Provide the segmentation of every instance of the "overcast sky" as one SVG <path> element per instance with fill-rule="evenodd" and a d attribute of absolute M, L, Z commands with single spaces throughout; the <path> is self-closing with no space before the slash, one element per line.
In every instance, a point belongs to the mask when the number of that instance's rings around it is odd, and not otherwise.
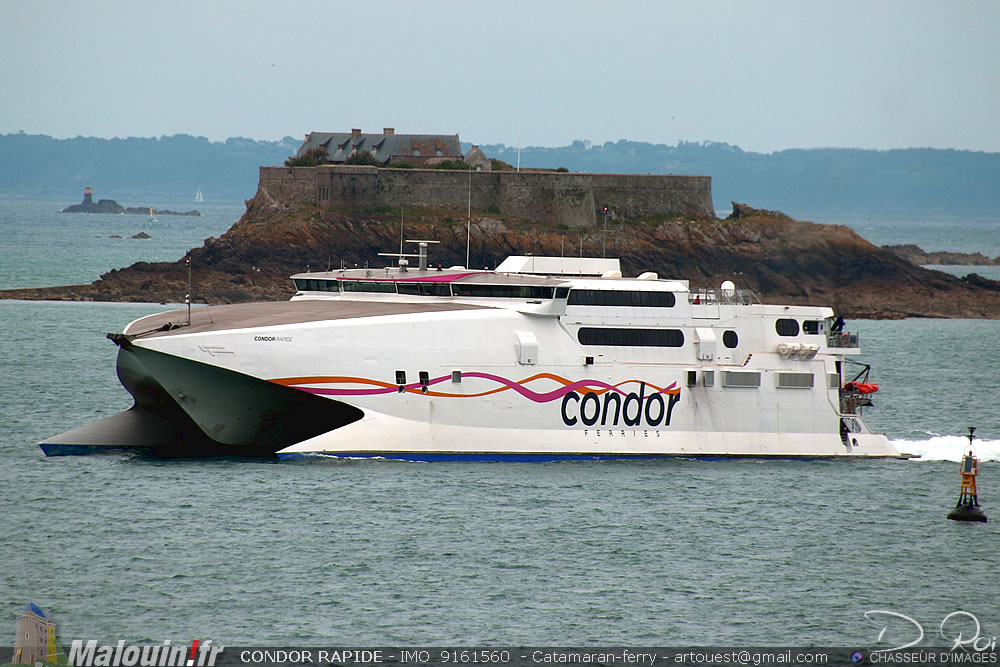
<path fill-rule="evenodd" d="M 701 1 L 519 1 L 256 1 L 61 2 L 0 0 L 0 134 L 23 131 L 62 137 L 158 136 L 185 133 L 221 140 L 235 135 L 268 140 L 320 131 L 396 129 L 400 133 L 459 133 L 465 142 L 560 146 L 579 138 L 597 143 L 621 139 L 671 144 L 680 141 L 720 141 L 763 152 L 799 147 L 936 147 L 1000 152 L 1000 1 Z"/>

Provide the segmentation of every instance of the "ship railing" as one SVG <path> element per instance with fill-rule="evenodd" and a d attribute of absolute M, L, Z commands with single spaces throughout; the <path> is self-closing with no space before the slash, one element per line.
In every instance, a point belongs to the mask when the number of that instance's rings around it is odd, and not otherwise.
<path fill-rule="evenodd" d="M 690 291 L 688 295 L 689 304 L 696 305 L 740 305 L 747 306 L 761 303 L 755 294 L 750 289 L 700 288 L 696 288 Z"/>
<path fill-rule="evenodd" d="M 844 415 L 861 415 L 863 407 L 870 407 L 874 404 L 870 396 L 852 392 L 848 392 L 841 395 L 841 413 Z"/>
<path fill-rule="evenodd" d="M 827 346 L 838 348 L 859 348 L 860 335 L 858 333 L 844 332 L 830 332 L 827 337 Z"/>

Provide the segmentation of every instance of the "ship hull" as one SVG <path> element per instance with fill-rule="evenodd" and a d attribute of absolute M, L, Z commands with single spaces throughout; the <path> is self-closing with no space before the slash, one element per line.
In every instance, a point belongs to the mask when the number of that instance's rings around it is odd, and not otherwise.
<path fill-rule="evenodd" d="M 672 384 L 665 388 L 639 381 L 611 382 L 588 380 L 553 382 L 557 375 L 543 371 L 527 379 L 559 388 L 548 392 L 530 392 L 531 382 L 509 382 L 504 386 L 511 398 L 459 394 L 413 383 L 400 390 L 389 385 L 373 390 L 332 390 L 329 376 L 265 379 L 126 342 L 119 350 L 117 368 L 120 381 L 136 401 L 130 409 L 99 422 L 49 438 L 40 445 L 47 456 L 79 455 L 127 449 L 161 457 L 276 457 L 282 460 L 298 460 L 321 456 L 344 458 L 379 458 L 416 461 L 499 461 L 644 460 L 667 458 L 876 458 L 900 456 L 881 433 L 854 433 L 848 439 L 834 432 L 780 432 L 724 430 L 693 430 L 670 423 L 676 405 L 678 414 L 698 401 L 697 390 L 683 391 Z M 605 396 L 603 413 L 596 398 L 587 402 L 587 395 L 615 385 L 635 388 L 611 402 Z M 387 408 L 404 406 L 406 414 L 422 413 L 423 420 L 397 416 L 373 408 L 381 400 Z M 464 424 L 446 423 L 449 415 L 474 413 L 478 416 Z M 490 373 L 488 382 L 495 384 L 500 376 Z M 350 378 L 355 387 L 360 378 Z"/>
<path fill-rule="evenodd" d="M 706 327 L 685 329 L 691 343 L 674 348 L 596 344 L 583 340 L 577 330 L 588 324 L 551 314 L 453 304 L 435 304 L 304 301 L 226 306 L 195 312 L 192 323 L 177 327 L 177 312 L 140 319 L 112 338 L 119 346 L 117 369 L 122 384 L 136 400 L 133 408 L 101 422 L 51 438 L 40 444 L 47 455 L 79 454 L 112 449 L 133 449 L 161 456 L 266 456 L 289 460 L 319 456 L 416 460 L 531 461 L 684 458 L 895 458 L 901 456 L 883 434 L 872 433 L 858 413 L 843 413 L 840 357 L 824 348 L 821 334 L 800 337 L 807 354 L 787 355 L 772 328 L 723 319 L 722 327 L 744 328 L 738 349 L 707 345 Z M 657 319 L 643 326 L 686 326 Z"/>

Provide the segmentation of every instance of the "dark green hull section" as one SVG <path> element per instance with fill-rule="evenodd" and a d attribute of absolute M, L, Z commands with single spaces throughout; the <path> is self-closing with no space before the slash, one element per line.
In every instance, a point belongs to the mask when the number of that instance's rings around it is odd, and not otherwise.
<path fill-rule="evenodd" d="M 118 378 L 135 400 L 133 407 L 117 415 L 45 440 L 40 445 L 47 456 L 87 454 L 111 450 L 132 450 L 165 457 L 267 457 L 288 446 L 357 421 L 364 414 L 355 407 L 276 384 L 227 369 L 156 351 L 134 344 L 128 337 L 117 335 L 111 338 L 120 346 L 117 363 Z"/>

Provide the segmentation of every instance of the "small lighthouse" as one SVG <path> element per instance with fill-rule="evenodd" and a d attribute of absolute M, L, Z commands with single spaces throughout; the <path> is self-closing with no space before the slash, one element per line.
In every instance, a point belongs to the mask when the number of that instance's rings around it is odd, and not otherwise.
<path fill-rule="evenodd" d="M 974 457 L 972 449 L 975 427 L 969 427 L 968 437 L 969 441 L 969 453 L 962 458 L 961 467 L 961 482 L 959 499 L 954 509 L 947 515 L 948 519 L 959 521 L 976 521 L 986 523 L 988 519 L 979 506 L 976 482 L 979 460 Z"/>
<path fill-rule="evenodd" d="M 85 189 L 84 197 L 82 203 L 85 205 L 93 205 L 92 194 L 92 188 L 88 185 Z"/>

